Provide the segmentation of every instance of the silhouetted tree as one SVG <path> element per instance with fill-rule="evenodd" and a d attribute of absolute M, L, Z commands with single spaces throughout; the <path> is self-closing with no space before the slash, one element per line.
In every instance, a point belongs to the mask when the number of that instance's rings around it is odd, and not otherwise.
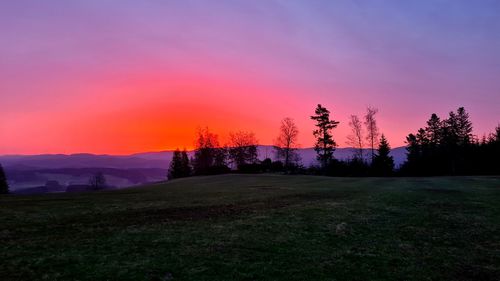
<path fill-rule="evenodd" d="M 443 124 L 440 119 L 437 115 L 433 113 L 430 118 L 427 122 L 427 126 L 425 130 L 426 136 L 430 145 L 434 146 L 432 147 L 436 147 L 441 144 L 440 143 L 442 138 L 443 132 Z"/>
<path fill-rule="evenodd" d="M 449 123 L 454 125 L 453 128 L 457 136 L 459 146 L 464 146 L 468 145 L 472 143 L 474 139 L 474 137 L 472 133 L 473 129 L 472 123 L 469 119 L 469 114 L 465 111 L 464 107 L 460 107 L 454 115 L 453 112 L 450 112 Z"/>
<path fill-rule="evenodd" d="M 401 168 L 401 171 L 405 173 L 409 173 L 415 175 L 416 175 L 419 170 L 420 163 L 420 146 L 415 135 L 411 133 L 406 137 L 406 141 L 407 147 L 406 145 L 407 155 L 407 159 Z"/>
<path fill-rule="evenodd" d="M 436 114 L 432 114 L 425 128 L 420 128 L 416 134 L 409 134 L 407 138 L 407 143 L 408 157 L 401 170 L 404 173 L 414 175 L 477 174 L 496 174 L 494 157 L 500 157 L 500 155 L 495 153 L 493 142 L 485 138 L 480 142 L 476 139 L 472 133 L 473 126 L 468 114 L 463 107 L 459 107 L 456 112 L 450 112 L 447 119 L 441 120 Z"/>
<path fill-rule="evenodd" d="M 199 129 L 196 142 L 196 146 L 193 164 L 195 174 L 207 174 L 211 167 L 214 166 L 215 150 L 219 145 L 217 136 L 209 131 L 207 127 L 204 129 Z"/>
<path fill-rule="evenodd" d="M 472 131 L 472 124 L 467 113 L 463 107 L 461 107 L 455 112 L 450 112 L 448 119 L 444 120 L 443 133 L 442 148 L 448 163 L 448 172 L 452 174 L 463 174 L 466 169 L 463 165 L 466 165 L 466 155 L 470 150 L 473 138 Z"/>
<path fill-rule="evenodd" d="M 238 131 L 240 132 L 230 133 L 229 139 L 228 152 L 229 158 L 236 166 L 239 170 L 243 165 L 249 164 L 253 164 L 257 162 L 257 148 L 258 142 L 256 138 L 254 133 L 250 132 Z"/>
<path fill-rule="evenodd" d="M 381 176 L 389 176 L 393 173 L 394 167 L 394 161 L 392 156 L 390 156 L 390 146 L 387 140 L 383 134 L 382 134 L 381 138 L 379 142 L 378 152 L 376 156 L 375 156 L 371 165 L 374 175 Z"/>
<path fill-rule="evenodd" d="M 372 107 L 368 107 L 365 116 L 365 125 L 367 130 L 367 134 L 366 138 L 370 145 L 371 151 L 371 159 L 373 162 L 375 155 L 375 149 L 376 145 L 377 145 L 379 132 L 377 127 L 375 115 L 377 114 L 378 110 L 378 109 Z"/>
<path fill-rule="evenodd" d="M 187 177 L 191 175 L 192 171 L 188 155 L 186 149 L 184 149 L 181 153 L 181 159 L 182 175 L 183 177 Z"/>
<path fill-rule="evenodd" d="M 191 168 L 189 164 L 189 160 L 187 154 L 187 153 L 184 149 L 182 152 L 178 149 L 177 148 L 174 152 L 170 166 L 168 172 L 168 179 L 172 179 L 186 177 L 190 176 L 191 172 Z"/>
<path fill-rule="evenodd" d="M 213 150 L 214 156 L 214 165 L 211 173 L 222 173 L 229 172 L 230 170 L 228 166 L 228 160 L 227 162 L 228 156 L 228 148 L 226 147 L 218 147 Z"/>
<path fill-rule="evenodd" d="M 430 175 L 434 175 L 441 174 L 445 163 L 443 163 L 443 153 L 441 148 L 444 147 L 443 142 L 444 130 L 445 122 L 441 121 L 439 117 L 435 114 L 432 114 L 430 118 L 427 122 L 427 125 L 425 129 L 419 129 L 419 136 L 421 148 L 421 165 L 420 170 L 425 174 Z"/>
<path fill-rule="evenodd" d="M 181 154 L 179 150 L 177 148 L 174 152 L 170 165 L 168 172 L 168 180 L 173 179 L 181 177 L 181 158 Z"/>
<path fill-rule="evenodd" d="M 275 146 L 277 158 L 284 160 L 284 165 L 285 169 L 290 168 L 291 164 L 300 161 L 299 156 L 296 152 L 297 148 L 297 143 L 299 131 L 295 123 L 292 118 L 286 118 L 282 119 L 279 134 L 275 141 Z"/>
<path fill-rule="evenodd" d="M 8 184 L 6 175 L 4 170 L 1 164 L 0 165 L 0 194 L 8 194 L 9 192 L 9 186 Z"/>
<path fill-rule="evenodd" d="M 491 141 L 493 142 L 500 143 L 500 123 L 495 129 L 495 133 L 491 134 Z"/>
<path fill-rule="evenodd" d="M 206 128 L 204 129 L 199 129 L 196 142 L 196 147 L 193 160 L 193 164 L 194 174 L 199 175 L 214 174 L 223 173 L 229 171 L 226 161 L 227 157 L 227 150 L 219 146 L 218 137 L 217 135 L 212 133 Z"/>
<path fill-rule="evenodd" d="M 500 125 L 498 125 L 493 133 L 489 133 L 488 137 L 484 136 L 481 142 L 477 142 L 471 146 L 475 148 L 470 158 L 474 158 L 473 167 L 472 171 L 476 174 L 495 175 L 500 175 Z M 469 161 L 471 160 L 467 159 Z"/>
<path fill-rule="evenodd" d="M 97 172 L 96 174 L 92 176 L 89 180 L 89 184 L 91 188 L 91 189 L 95 190 L 104 189 L 107 185 L 105 177 L 103 173 L 101 172 Z"/>
<path fill-rule="evenodd" d="M 444 128 L 445 122 L 440 120 L 440 119 L 436 114 L 432 114 L 430 119 L 427 122 L 427 127 L 419 129 L 416 134 L 409 134 L 406 139 L 407 145 L 407 160 L 401 169 L 406 172 L 411 171 L 410 174 L 415 175 L 437 175 L 442 173 L 444 157 L 443 153 L 445 145 L 443 144 Z"/>
<path fill-rule="evenodd" d="M 330 111 L 318 104 L 314 115 L 309 118 L 316 121 L 316 128 L 313 132 L 316 139 L 315 147 L 314 148 L 317 153 L 317 158 L 320 162 L 323 169 L 326 169 L 332 160 L 333 158 L 333 153 L 337 145 L 333 138 L 331 131 L 336 128 L 339 122 L 334 120 L 330 120 Z"/>
<path fill-rule="evenodd" d="M 495 128 L 495 132 L 490 135 L 486 144 L 482 146 L 482 154 L 485 156 L 481 159 L 485 167 L 481 170 L 485 170 L 489 174 L 493 174 L 500 175 L 500 124 Z"/>
<path fill-rule="evenodd" d="M 347 137 L 348 139 L 347 144 L 357 149 L 357 151 L 354 157 L 362 161 L 364 160 L 363 155 L 363 131 L 362 124 L 360 120 L 357 115 L 351 115 L 350 118 L 349 125 L 351 128 L 351 134 Z"/>

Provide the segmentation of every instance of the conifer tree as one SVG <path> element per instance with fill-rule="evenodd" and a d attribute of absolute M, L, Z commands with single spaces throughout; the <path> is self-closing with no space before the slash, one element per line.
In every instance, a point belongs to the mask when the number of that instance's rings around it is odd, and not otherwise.
<path fill-rule="evenodd" d="M 315 148 L 314 148 L 317 154 L 317 158 L 320 162 L 323 169 L 326 169 L 327 167 L 333 159 L 333 153 L 337 145 L 333 138 L 331 131 L 338 126 L 339 122 L 334 120 L 330 120 L 330 111 L 324 107 L 318 104 L 314 115 L 309 118 L 316 121 L 316 128 L 313 132 L 316 139 Z"/>
<path fill-rule="evenodd" d="M 168 180 L 182 177 L 183 171 L 183 161 L 180 150 L 176 149 L 174 152 L 170 165 L 168 172 Z"/>
<path fill-rule="evenodd" d="M 429 144 L 434 147 L 440 144 L 441 139 L 442 135 L 442 127 L 443 125 L 439 117 L 434 113 L 433 113 L 430 118 L 427 122 L 427 127 L 425 128 L 426 136 L 429 141 Z"/>
<path fill-rule="evenodd" d="M 1 164 L 0 165 L 0 194 L 5 194 L 9 193 L 9 187 L 6 176 L 5 172 Z"/>
<path fill-rule="evenodd" d="M 375 174 L 379 176 L 389 176 L 393 173 L 394 165 L 394 161 L 392 156 L 390 156 L 390 146 L 387 140 L 383 134 L 382 134 L 377 152 L 372 163 L 372 168 Z"/>
<path fill-rule="evenodd" d="M 469 119 L 469 115 L 462 106 L 456 112 L 450 111 L 448 119 L 444 120 L 443 131 L 442 150 L 445 155 L 444 157 L 447 161 L 448 173 L 453 175 L 458 174 L 463 174 L 465 169 L 466 161 L 466 154 L 470 147 L 473 141 L 472 128 L 472 124 Z"/>
<path fill-rule="evenodd" d="M 184 149 L 181 154 L 181 159 L 182 175 L 183 177 L 187 177 L 191 175 L 192 172 L 189 160 L 187 153 L 188 152 Z"/>
<path fill-rule="evenodd" d="M 468 114 L 462 106 L 455 111 L 451 111 L 447 119 L 441 120 L 436 114 L 432 114 L 425 129 L 419 129 L 416 135 L 410 134 L 407 139 L 408 147 L 408 157 L 406 162 L 403 166 L 403 171 L 408 174 L 419 175 L 446 175 L 488 173 L 494 173 L 489 159 L 493 159 L 490 155 L 494 154 L 491 143 L 485 138 L 481 144 L 472 133 L 473 126 Z"/>

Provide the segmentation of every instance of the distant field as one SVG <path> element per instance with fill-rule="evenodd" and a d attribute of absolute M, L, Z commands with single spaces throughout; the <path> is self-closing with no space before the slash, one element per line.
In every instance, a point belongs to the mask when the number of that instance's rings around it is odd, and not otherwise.
<path fill-rule="evenodd" d="M 0 196 L 0 280 L 500 280 L 500 177 L 418 178 L 337 178 L 306 176 L 251 175 L 225 175 L 221 176 L 187 178 L 142 188 L 83 194 L 51 194 L 35 196 Z"/>

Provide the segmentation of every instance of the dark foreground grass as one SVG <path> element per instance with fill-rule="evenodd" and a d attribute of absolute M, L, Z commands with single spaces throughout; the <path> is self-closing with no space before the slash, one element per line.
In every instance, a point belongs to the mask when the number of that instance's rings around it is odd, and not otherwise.
<path fill-rule="evenodd" d="M 500 179 L 491 177 L 362 179 L 263 175 L 227 175 L 176 180 L 166 184 L 111 192 L 33 196 L 0 196 L 0 280 L 500 280 Z"/>

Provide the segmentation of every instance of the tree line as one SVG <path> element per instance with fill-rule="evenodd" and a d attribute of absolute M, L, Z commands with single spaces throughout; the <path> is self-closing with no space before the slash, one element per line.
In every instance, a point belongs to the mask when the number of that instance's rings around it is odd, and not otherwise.
<path fill-rule="evenodd" d="M 242 131 L 229 133 L 229 142 L 221 147 L 217 135 L 213 133 L 207 128 L 199 129 L 196 135 L 194 155 L 190 160 L 186 151 L 177 149 L 174 153 L 168 172 L 168 179 L 180 178 L 195 175 L 207 175 L 225 173 L 232 171 L 247 173 L 271 172 L 361 176 L 362 175 L 391 175 L 394 168 L 394 162 L 390 154 L 390 147 L 386 138 L 382 135 L 380 139 L 375 116 L 379 110 L 369 107 L 364 117 L 367 136 L 363 135 L 364 130 L 359 117 L 352 115 L 350 124 L 353 134 L 349 138 L 349 144 L 358 149 L 353 159 L 346 161 L 341 161 L 334 158 L 334 152 L 337 146 L 332 132 L 340 122 L 330 118 L 330 111 L 319 104 L 310 118 L 316 122 L 313 134 L 316 140 L 314 148 L 317 154 L 318 166 L 304 167 L 297 151 L 299 147 L 298 142 L 299 130 L 294 120 L 288 117 L 284 118 L 280 124 L 277 136 L 274 141 L 274 161 L 269 157 L 261 161 L 258 157 L 258 141 L 254 133 Z M 366 140 L 370 143 L 372 157 L 370 161 L 364 160 L 363 149 Z"/>
<path fill-rule="evenodd" d="M 472 134 L 473 126 L 468 114 L 462 106 L 455 111 L 451 111 L 446 119 L 442 119 L 436 114 L 432 114 L 424 128 L 420 128 L 415 134 L 411 133 L 406 137 L 407 147 L 407 160 L 401 168 L 401 174 L 425 176 L 434 175 L 487 175 L 500 174 L 500 125 L 495 128 L 495 131 L 487 136 L 483 136 L 481 140 Z"/>
<path fill-rule="evenodd" d="M 391 147 L 385 135 L 380 132 L 377 122 L 378 108 L 368 107 L 362 117 L 352 114 L 349 118 L 350 133 L 345 143 L 354 148 L 355 152 L 351 159 L 343 160 L 334 158 L 334 153 L 338 145 L 334 137 L 334 131 L 341 122 L 332 118 L 331 112 L 319 103 L 310 117 L 316 123 L 312 133 L 315 138 L 314 148 L 318 165 L 304 167 L 297 152 L 299 131 L 293 119 L 287 117 L 282 120 L 274 144 L 275 161 L 268 157 L 262 161 L 258 159 L 258 142 L 254 133 L 241 131 L 229 133 L 229 142 L 222 147 L 219 143 L 218 136 L 206 128 L 198 130 L 193 158 L 189 159 L 186 151 L 175 150 L 168 174 L 168 179 L 197 175 L 219 174 L 234 171 L 246 173 L 272 172 L 314 174 L 337 176 L 390 176 L 407 175 L 412 176 L 449 175 L 500 174 L 500 125 L 496 128 L 494 133 L 479 140 L 472 133 L 472 123 L 467 112 L 462 107 L 450 113 L 447 119 L 441 120 L 436 114 L 432 114 L 426 127 L 408 135 L 406 139 L 407 149 L 407 159 L 402 166 L 395 169 L 394 158 L 390 155 Z M 369 155 L 364 155 L 366 148 L 369 148 Z"/>

